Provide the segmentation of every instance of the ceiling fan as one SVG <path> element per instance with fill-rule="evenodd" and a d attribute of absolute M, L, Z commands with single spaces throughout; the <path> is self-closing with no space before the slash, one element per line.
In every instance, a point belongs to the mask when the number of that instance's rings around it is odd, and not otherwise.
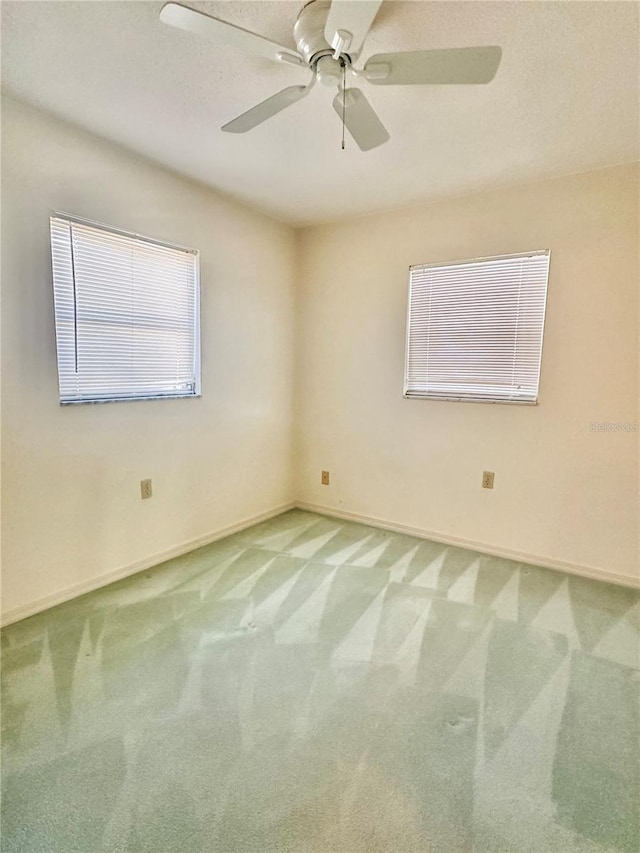
<path fill-rule="evenodd" d="M 245 133 L 306 96 L 316 82 L 338 88 L 332 105 L 361 151 L 370 150 L 388 141 L 390 136 L 360 88 L 346 86 L 347 73 L 375 85 L 483 84 L 490 82 L 497 72 L 502 52 L 499 46 L 489 46 L 413 51 L 372 55 L 360 69 L 355 64 L 382 0 L 310 0 L 299 13 L 293 31 L 298 51 L 282 46 L 262 36 L 174 2 L 167 3 L 159 13 L 162 22 L 204 37 L 219 45 L 233 45 L 253 55 L 310 69 L 312 75 L 308 85 L 289 86 L 222 126 L 222 132 Z"/>

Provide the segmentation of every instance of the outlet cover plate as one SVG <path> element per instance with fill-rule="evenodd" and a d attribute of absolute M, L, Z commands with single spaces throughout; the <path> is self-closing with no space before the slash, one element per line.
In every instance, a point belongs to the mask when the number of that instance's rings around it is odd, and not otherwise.
<path fill-rule="evenodd" d="M 495 476 L 494 472 L 484 471 L 482 478 L 482 487 L 486 489 L 494 489 L 494 476 Z"/>

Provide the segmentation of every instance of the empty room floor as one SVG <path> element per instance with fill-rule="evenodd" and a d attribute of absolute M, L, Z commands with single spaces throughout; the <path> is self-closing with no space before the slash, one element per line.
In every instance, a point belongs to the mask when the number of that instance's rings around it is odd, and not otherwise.
<path fill-rule="evenodd" d="M 6 628 L 3 632 L 3 851 L 111 851 L 358 853 L 429 851 L 637 851 L 640 846 L 638 740 L 640 593 L 630 590 L 297 510 Z"/>

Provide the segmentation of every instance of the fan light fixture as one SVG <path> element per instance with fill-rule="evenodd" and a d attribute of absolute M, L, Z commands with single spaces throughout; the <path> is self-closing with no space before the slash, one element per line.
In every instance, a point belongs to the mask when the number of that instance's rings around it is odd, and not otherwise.
<path fill-rule="evenodd" d="M 383 0 L 310 0 L 299 13 L 293 31 L 297 50 L 277 44 L 264 37 L 177 3 L 169 2 L 160 11 L 160 20 L 167 24 L 207 38 L 215 44 L 237 47 L 253 55 L 306 68 L 312 73 L 307 85 L 289 86 L 224 125 L 221 130 L 228 133 L 247 132 L 307 95 L 316 81 L 338 90 L 333 102 L 334 109 L 362 151 L 373 149 L 389 140 L 389 134 L 361 90 L 346 85 L 347 73 L 375 85 L 485 84 L 493 79 L 500 63 L 502 51 L 498 46 L 473 47 L 414 51 L 373 55 L 361 69 L 353 66 Z"/>
<path fill-rule="evenodd" d="M 316 64 L 316 75 L 318 80 L 322 85 L 339 87 L 342 81 L 344 60 L 333 58 L 335 57 L 326 55 L 320 57 Z"/>

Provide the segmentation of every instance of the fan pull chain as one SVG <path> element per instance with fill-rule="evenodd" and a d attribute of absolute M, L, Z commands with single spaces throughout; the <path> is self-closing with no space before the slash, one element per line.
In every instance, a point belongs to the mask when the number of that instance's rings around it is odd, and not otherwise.
<path fill-rule="evenodd" d="M 343 74 L 342 101 L 342 138 L 341 147 L 343 151 L 345 148 L 345 119 L 346 97 L 346 64 L 343 60 L 342 69 Z"/>

